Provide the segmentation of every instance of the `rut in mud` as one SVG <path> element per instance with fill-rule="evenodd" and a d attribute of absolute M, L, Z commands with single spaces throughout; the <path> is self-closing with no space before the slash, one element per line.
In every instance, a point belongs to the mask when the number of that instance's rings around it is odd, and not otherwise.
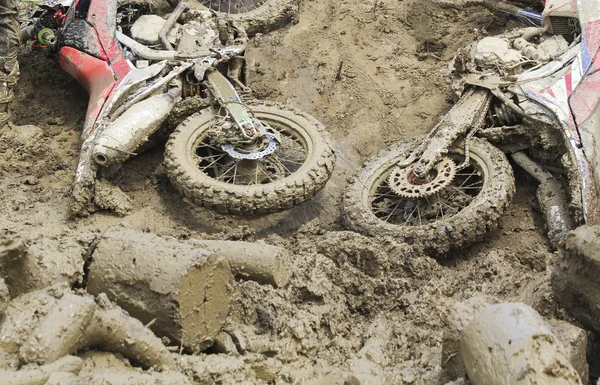
<path fill-rule="evenodd" d="M 395 242 L 370 238 L 348 231 L 341 224 L 340 211 L 343 188 L 366 159 L 397 140 L 419 137 L 428 132 L 451 106 L 452 96 L 445 79 L 447 63 L 459 47 L 485 33 L 503 30 L 507 22 L 478 7 L 462 10 L 440 8 L 429 1 L 411 0 L 344 1 L 304 0 L 301 5 L 297 23 L 273 32 L 255 35 L 248 49 L 249 84 L 257 98 L 286 103 L 312 114 L 323 122 L 336 144 L 337 164 L 328 186 L 309 201 L 286 212 L 247 218 L 222 215 L 185 201 L 168 180 L 163 161 L 164 145 L 133 158 L 109 177 L 129 197 L 116 205 L 127 205 L 122 218 L 105 211 L 73 222 L 67 219 L 70 191 L 79 150 L 79 138 L 88 99 L 83 90 L 59 69 L 55 58 L 46 58 L 41 52 L 24 52 L 14 111 L 17 124 L 33 124 L 41 127 L 0 138 L 0 223 L 34 247 L 41 237 L 58 242 L 57 249 L 88 257 L 78 249 L 88 247 L 90 239 L 116 224 L 182 239 L 264 240 L 268 244 L 287 247 L 293 254 L 291 282 L 283 290 L 249 281 L 235 281 L 224 339 L 199 357 L 182 356 L 181 363 L 188 377 L 202 383 L 305 383 L 312 378 L 369 378 L 384 375 L 407 384 L 431 384 L 440 369 L 442 330 L 450 305 L 478 293 L 525 302 L 546 316 L 568 319 L 555 303 L 550 288 L 548 267 L 556 260 L 545 235 L 543 219 L 536 210 L 535 183 L 516 170 L 516 194 L 498 229 L 488 233 L 481 242 L 449 255 L 442 263 Z M 86 352 L 84 362 L 105 359 Z M 123 366 L 122 358 L 111 358 Z"/>

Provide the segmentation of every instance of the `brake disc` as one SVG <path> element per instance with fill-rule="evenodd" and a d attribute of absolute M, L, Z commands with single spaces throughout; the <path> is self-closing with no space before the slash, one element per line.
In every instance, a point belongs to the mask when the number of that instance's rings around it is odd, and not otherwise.
<path fill-rule="evenodd" d="M 224 151 L 233 158 L 242 160 L 247 159 L 254 160 L 261 159 L 275 152 L 279 143 L 275 137 L 267 134 L 265 136 L 268 142 L 267 147 L 262 150 L 254 152 L 249 152 L 247 153 L 238 151 L 233 145 L 229 144 L 225 144 L 221 146 L 222 150 Z"/>
<path fill-rule="evenodd" d="M 395 167 L 388 178 L 388 183 L 392 191 L 398 195 L 409 198 L 420 198 L 432 195 L 440 191 L 449 185 L 456 175 L 456 164 L 449 157 L 443 157 L 432 169 L 427 177 L 423 178 L 417 178 L 413 172 L 413 167 L 409 167 L 403 168 L 399 167 Z"/>

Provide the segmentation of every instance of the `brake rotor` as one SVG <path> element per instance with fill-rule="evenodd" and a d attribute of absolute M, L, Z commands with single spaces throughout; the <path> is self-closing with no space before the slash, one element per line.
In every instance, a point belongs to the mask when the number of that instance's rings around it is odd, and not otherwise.
<path fill-rule="evenodd" d="M 255 160 L 264 158 L 266 156 L 270 155 L 275 152 L 279 143 L 273 135 L 265 135 L 268 145 L 264 148 L 260 150 L 247 152 L 241 152 L 232 145 L 230 144 L 225 144 L 221 146 L 222 150 L 229 154 L 232 158 L 244 160 L 245 159 Z"/>
<path fill-rule="evenodd" d="M 397 195 L 409 198 L 420 198 L 432 195 L 440 191 L 449 185 L 456 175 L 456 164 L 449 157 L 443 157 L 432 169 L 427 177 L 423 178 L 417 178 L 413 172 L 413 167 L 409 167 L 403 168 L 399 167 L 395 167 L 388 178 L 388 183 L 392 191 Z"/>

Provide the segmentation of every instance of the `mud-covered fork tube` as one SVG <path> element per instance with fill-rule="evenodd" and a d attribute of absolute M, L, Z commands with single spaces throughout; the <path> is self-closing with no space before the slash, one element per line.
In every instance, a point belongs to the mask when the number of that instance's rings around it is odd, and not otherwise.
<path fill-rule="evenodd" d="M 491 95 L 489 90 L 480 88 L 472 88 L 464 94 L 461 98 L 433 129 L 431 134 L 427 139 L 427 144 L 423 151 L 418 158 L 413 171 L 418 178 L 427 175 L 433 167 L 446 152 L 446 151 L 460 136 L 468 131 L 472 127 L 477 127 L 482 124 L 489 106 Z"/>
<path fill-rule="evenodd" d="M 206 73 L 207 86 L 221 107 L 225 108 L 234 123 L 242 132 L 243 136 L 251 138 L 257 134 L 251 116 L 243 103 L 234 87 L 225 76 L 218 71 L 213 70 Z"/>
<path fill-rule="evenodd" d="M 554 178 L 552 174 L 542 168 L 531 159 L 523 152 L 512 153 L 510 158 L 524 170 L 539 182 L 537 193 L 539 204 L 545 217 L 548 229 L 548 236 L 555 247 L 559 247 L 562 243 L 567 233 L 575 227 L 569 212 L 569 199 L 560 182 Z"/>

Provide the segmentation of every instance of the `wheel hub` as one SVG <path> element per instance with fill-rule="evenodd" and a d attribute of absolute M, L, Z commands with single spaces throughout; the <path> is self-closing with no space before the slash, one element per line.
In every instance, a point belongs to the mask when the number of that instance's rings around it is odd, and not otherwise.
<path fill-rule="evenodd" d="M 260 146 L 247 152 L 241 152 L 242 149 L 237 148 L 230 144 L 225 144 L 221 146 L 222 150 L 224 151 L 233 158 L 241 160 L 254 160 L 261 159 L 265 157 L 274 153 L 278 146 L 278 142 L 274 136 L 268 134 L 264 136 L 267 140 L 267 144 L 264 149 L 260 150 Z"/>
<path fill-rule="evenodd" d="M 392 191 L 397 195 L 409 198 L 420 198 L 432 195 L 447 187 L 452 181 L 456 174 L 456 165 L 449 157 L 443 157 L 432 169 L 428 175 L 423 178 L 418 178 L 413 171 L 413 167 L 409 167 L 403 168 L 399 167 L 395 167 L 388 178 L 388 183 Z"/>

